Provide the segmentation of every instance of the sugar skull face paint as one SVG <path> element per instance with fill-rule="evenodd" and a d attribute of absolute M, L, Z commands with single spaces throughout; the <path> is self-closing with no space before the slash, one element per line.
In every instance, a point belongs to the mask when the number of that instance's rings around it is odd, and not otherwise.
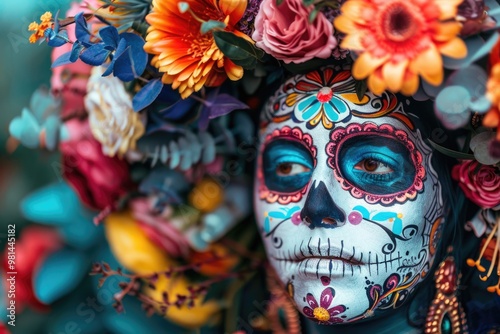
<path fill-rule="evenodd" d="M 292 295 L 300 311 L 307 317 L 321 324 L 338 324 L 355 322 L 378 315 L 380 310 L 396 308 L 403 304 L 426 275 L 432 265 L 443 224 L 443 203 L 440 183 L 431 163 L 432 152 L 404 109 L 406 101 L 398 101 L 394 95 L 385 92 L 383 96 L 376 96 L 368 92 L 360 100 L 355 93 L 355 83 L 348 71 L 337 71 L 327 68 L 287 80 L 268 102 L 263 112 L 254 200 L 257 219 L 270 262 Z"/>

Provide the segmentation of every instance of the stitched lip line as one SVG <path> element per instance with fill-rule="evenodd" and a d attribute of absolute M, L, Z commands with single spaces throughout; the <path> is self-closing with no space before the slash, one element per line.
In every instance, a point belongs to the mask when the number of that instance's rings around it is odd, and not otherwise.
<path fill-rule="evenodd" d="M 284 252 L 280 252 L 274 256 L 272 256 L 274 260 L 297 263 L 307 260 L 317 259 L 322 260 L 334 260 L 341 261 L 348 264 L 360 266 L 367 264 L 363 260 L 363 253 L 356 251 L 355 247 L 345 247 L 343 239 L 340 241 L 339 245 L 333 245 L 330 238 L 319 238 L 312 243 L 313 239 L 311 236 L 307 243 L 303 239 L 300 246 L 295 245 L 293 251 Z"/>
<path fill-rule="evenodd" d="M 279 261 L 290 262 L 299 263 L 308 260 L 312 259 L 327 260 L 336 260 L 348 263 L 352 265 L 365 265 L 365 263 L 355 259 L 342 257 L 332 256 L 305 256 L 307 257 L 291 258 L 283 258 L 273 257 L 274 260 Z"/>

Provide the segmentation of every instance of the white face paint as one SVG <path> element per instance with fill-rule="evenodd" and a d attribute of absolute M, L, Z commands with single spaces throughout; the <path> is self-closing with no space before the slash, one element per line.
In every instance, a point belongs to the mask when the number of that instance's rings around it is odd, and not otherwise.
<path fill-rule="evenodd" d="M 258 223 L 270 262 L 295 301 L 300 311 L 307 317 L 323 324 L 333 324 L 353 322 L 372 316 L 375 310 L 399 307 L 428 273 L 432 263 L 443 224 L 441 187 L 436 173 L 431 166 L 431 151 L 403 109 L 404 105 L 388 92 L 379 97 L 367 92 L 360 102 L 355 93 L 355 83 L 348 71 L 337 71 L 327 68 L 288 80 L 268 102 L 263 112 L 254 202 Z"/>

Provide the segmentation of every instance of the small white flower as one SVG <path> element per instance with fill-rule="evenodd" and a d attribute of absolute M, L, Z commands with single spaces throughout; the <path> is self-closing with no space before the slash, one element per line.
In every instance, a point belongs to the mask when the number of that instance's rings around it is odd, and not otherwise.
<path fill-rule="evenodd" d="M 144 124 L 145 120 L 140 114 L 133 111 L 132 103 L 130 95 L 126 91 L 123 82 L 112 75 L 104 77 L 101 75 L 105 70 L 101 67 L 95 67 L 93 70 L 87 86 L 87 94 L 85 98 L 85 106 L 89 116 L 89 124 L 93 135 L 102 145 L 103 149 L 103 153 L 109 156 L 115 156 L 117 153 L 120 158 L 128 151 L 135 149 L 136 142 L 144 133 L 145 128 Z"/>

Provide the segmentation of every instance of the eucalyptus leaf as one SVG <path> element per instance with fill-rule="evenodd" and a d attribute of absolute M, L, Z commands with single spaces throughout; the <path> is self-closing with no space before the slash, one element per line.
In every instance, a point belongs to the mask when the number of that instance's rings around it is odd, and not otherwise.
<path fill-rule="evenodd" d="M 133 98 L 132 103 L 134 111 L 137 112 L 145 108 L 151 104 L 158 96 L 162 90 L 163 84 L 160 79 L 155 79 L 149 81 Z"/>
<path fill-rule="evenodd" d="M 458 151 L 452 150 L 442 146 L 436 143 L 431 140 L 429 140 L 429 144 L 435 149 L 439 152 L 453 158 L 464 160 L 473 160 L 475 155 L 471 154 L 465 153 Z"/>
<path fill-rule="evenodd" d="M 225 56 L 232 60 L 235 64 L 241 66 L 246 69 L 253 69 L 259 60 L 264 56 L 264 52 L 258 49 L 250 42 L 230 32 L 222 31 L 214 31 L 213 33 L 215 41 L 219 49 L 223 52 Z"/>

